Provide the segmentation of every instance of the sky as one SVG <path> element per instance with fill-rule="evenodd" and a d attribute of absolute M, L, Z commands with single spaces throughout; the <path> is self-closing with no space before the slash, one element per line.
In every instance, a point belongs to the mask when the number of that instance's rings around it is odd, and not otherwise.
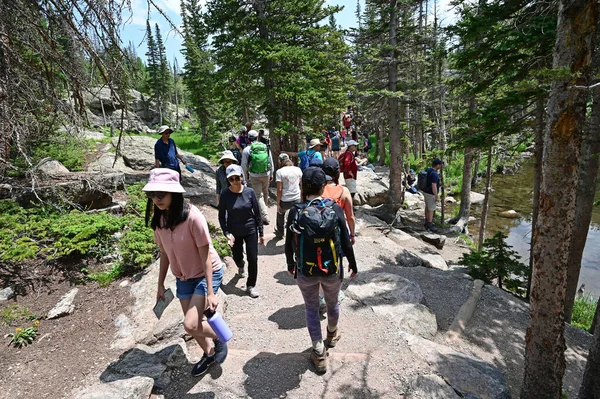
<path fill-rule="evenodd" d="M 138 56 L 145 61 L 147 48 L 145 42 L 146 20 L 148 16 L 148 0 L 131 0 L 132 10 L 126 13 L 123 17 L 127 22 L 121 36 L 125 46 L 131 41 L 136 49 Z M 183 68 L 184 58 L 181 52 L 182 38 L 171 26 L 165 17 L 152 6 L 149 17 L 153 32 L 156 22 L 161 30 L 170 65 L 177 56 L 179 67 Z M 356 0 L 326 0 L 326 4 L 344 6 L 343 10 L 336 14 L 337 23 L 345 29 L 358 26 L 355 14 L 356 8 Z M 180 11 L 180 0 L 153 0 L 160 7 L 175 26 L 180 26 L 181 22 Z M 454 16 L 449 7 L 450 0 L 437 0 L 439 10 L 446 16 L 442 18 L 442 24 L 446 25 L 454 21 Z M 364 9 L 364 0 L 359 0 L 363 9 Z"/>

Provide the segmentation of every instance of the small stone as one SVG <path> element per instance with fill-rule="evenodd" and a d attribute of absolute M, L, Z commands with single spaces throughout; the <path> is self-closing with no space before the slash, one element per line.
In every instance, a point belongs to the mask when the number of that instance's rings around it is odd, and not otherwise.
<path fill-rule="evenodd" d="M 70 291 L 70 292 L 63 296 L 55 307 L 48 312 L 47 319 L 54 319 L 66 315 L 71 314 L 74 310 L 75 307 L 73 303 L 76 295 L 79 289 L 75 288 Z"/>
<path fill-rule="evenodd" d="M 500 211 L 499 215 L 506 218 L 510 218 L 512 219 L 521 217 L 520 216 L 520 214 L 514 210 L 509 210 L 501 212 Z"/>
<path fill-rule="evenodd" d="M 0 301 L 3 301 L 11 299 L 14 295 L 14 291 L 11 287 L 7 287 L 1 290 L 0 291 Z"/>
<path fill-rule="evenodd" d="M 122 281 L 119 285 L 119 286 L 123 288 L 128 286 L 129 285 L 129 281 L 127 280 Z"/>

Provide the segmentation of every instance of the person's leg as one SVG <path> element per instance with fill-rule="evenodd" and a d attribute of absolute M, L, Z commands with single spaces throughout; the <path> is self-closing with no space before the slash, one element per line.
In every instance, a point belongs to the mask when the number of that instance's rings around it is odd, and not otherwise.
<path fill-rule="evenodd" d="M 292 208 L 292 206 L 297 202 L 295 201 L 289 202 L 281 201 L 280 204 L 281 205 L 282 213 L 277 213 L 277 217 L 275 234 L 282 237 L 284 236 L 285 228 L 284 224 L 285 222 L 285 216 L 287 211 Z"/>
<path fill-rule="evenodd" d="M 268 208 L 269 202 L 269 186 L 270 180 L 268 176 L 266 176 L 262 178 L 261 185 L 262 183 L 262 194 L 264 198 L 265 204 Z"/>
<path fill-rule="evenodd" d="M 240 236 L 235 236 L 235 240 L 232 249 L 232 256 L 235 263 L 238 268 L 241 275 L 243 275 L 244 268 L 243 249 L 243 243 L 244 239 Z"/>
<path fill-rule="evenodd" d="M 307 326 L 313 347 L 317 352 L 322 353 L 324 348 L 322 337 L 321 325 L 319 315 L 319 286 L 320 288 L 319 278 L 315 277 L 305 277 L 299 274 L 297 278 L 297 284 L 303 297 L 305 305 L 305 314 Z"/>
<path fill-rule="evenodd" d="M 246 251 L 248 266 L 248 277 L 246 287 L 256 287 L 258 268 L 258 233 L 254 233 L 244 237 L 244 240 L 246 244 Z"/>
<path fill-rule="evenodd" d="M 340 312 L 338 298 L 342 283 L 342 279 L 336 275 L 337 276 L 324 277 L 320 278 L 326 304 L 327 308 L 327 317 L 328 327 L 330 331 L 334 331 L 337 326 Z"/>
<path fill-rule="evenodd" d="M 184 328 L 187 333 L 196 339 L 199 345 L 208 356 L 214 354 L 214 347 L 210 339 L 217 339 L 216 335 L 206 320 L 203 320 L 203 313 L 206 306 L 206 297 L 194 294 L 190 300 L 180 300 L 181 305 L 185 315 L 184 322 Z"/>

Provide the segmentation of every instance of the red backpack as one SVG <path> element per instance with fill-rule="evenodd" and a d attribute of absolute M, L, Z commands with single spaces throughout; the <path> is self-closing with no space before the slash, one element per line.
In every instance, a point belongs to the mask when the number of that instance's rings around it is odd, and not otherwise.
<path fill-rule="evenodd" d="M 345 164 L 346 152 L 342 152 L 338 157 L 339 167 L 340 173 L 344 174 Z"/>

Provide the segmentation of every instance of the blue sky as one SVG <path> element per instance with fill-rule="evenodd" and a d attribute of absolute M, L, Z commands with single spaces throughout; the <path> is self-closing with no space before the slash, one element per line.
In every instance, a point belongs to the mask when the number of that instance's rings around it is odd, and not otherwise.
<path fill-rule="evenodd" d="M 124 19 L 128 21 L 121 35 L 124 44 L 127 45 L 131 41 L 136 48 L 137 54 L 142 60 L 146 60 L 145 54 L 147 50 L 144 40 L 148 10 L 147 0 L 131 0 L 132 10 L 124 15 Z M 150 18 L 150 22 L 154 32 L 154 24 L 158 23 L 164 42 L 171 66 L 176 56 L 181 69 L 183 65 L 184 59 L 180 52 L 182 40 L 179 34 L 171 28 L 165 17 L 160 14 L 157 10 L 151 7 Z M 356 7 L 356 0 L 326 0 L 326 4 L 344 6 L 343 10 L 336 14 L 336 19 L 338 24 L 345 28 L 355 27 L 357 24 L 355 13 Z M 181 25 L 180 8 L 180 0 L 155 0 L 155 2 L 167 15 L 173 24 L 177 26 Z M 444 13 L 448 15 L 453 15 L 449 10 L 449 0 L 437 0 L 439 9 Z M 364 0 L 360 0 L 362 8 L 364 8 Z"/>

